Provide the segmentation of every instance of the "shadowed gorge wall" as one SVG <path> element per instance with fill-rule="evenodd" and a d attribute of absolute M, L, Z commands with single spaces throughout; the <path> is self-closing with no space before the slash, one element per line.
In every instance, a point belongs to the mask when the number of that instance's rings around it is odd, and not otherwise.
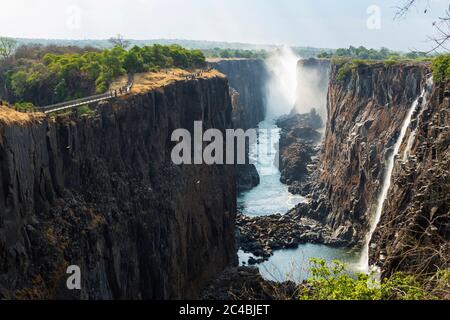
<path fill-rule="evenodd" d="M 230 92 L 233 109 L 232 115 L 234 128 L 246 130 L 252 128 L 257 128 L 260 122 L 264 120 L 266 116 L 266 84 L 268 76 L 268 72 L 264 60 L 258 59 L 221 59 L 209 61 L 209 65 L 223 73 L 229 79 L 230 87 Z M 236 177 L 237 181 L 237 187 L 239 192 L 249 190 L 256 186 L 260 183 L 260 178 L 255 166 L 250 164 L 236 166 L 237 173 Z"/>
<path fill-rule="evenodd" d="M 38 118 L 23 122 L 0 121 L 0 298 L 153 299 L 195 298 L 204 285 L 235 259 L 234 231 L 236 208 L 236 192 L 233 166 L 174 166 L 170 158 L 172 130 L 179 128 L 193 130 L 194 120 L 203 120 L 205 128 L 232 129 L 232 109 L 227 80 L 221 77 L 205 80 L 176 82 L 161 89 L 132 96 L 100 106 L 100 114 L 90 117 L 61 116 L 53 120 Z M 82 291 L 70 292 L 66 289 L 66 269 L 68 265 L 79 265 L 82 273 Z"/>
<path fill-rule="evenodd" d="M 259 123 L 265 119 L 266 113 L 266 104 L 265 97 L 266 83 L 268 75 L 264 60 L 258 59 L 226 59 L 209 62 L 210 66 L 218 70 L 228 77 L 230 86 L 235 90 L 232 90 L 233 100 L 233 118 L 235 127 L 243 129 L 256 128 Z"/>

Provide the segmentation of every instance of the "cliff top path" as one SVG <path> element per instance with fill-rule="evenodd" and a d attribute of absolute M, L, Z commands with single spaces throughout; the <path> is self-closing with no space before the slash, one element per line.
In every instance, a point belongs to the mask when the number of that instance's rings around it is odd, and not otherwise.
<path fill-rule="evenodd" d="M 156 72 L 151 72 L 136 74 L 134 76 L 134 82 L 130 92 L 130 94 L 139 94 L 164 87 L 172 83 L 185 80 L 208 79 L 216 77 L 226 77 L 221 73 L 215 69 L 203 70 L 201 69 L 188 71 L 181 69 L 169 69 Z M 33 120 L 40 120 L 44 117 L 44 113 L 40 112 L 23 113 L 16 111 L 9 106 L 0 106 L 0 123 L 5 125 L 12 124 L 24 124 Z M 127 83 L 127 76 L 123 76 L 115 80 L 110 86 L 110 90 L 117 90 L 122 87 Z M 125 96 L 120 96 L 118 98 L 122 98 Z"/>
<path fill-rule="evenodd" d="M 161 88 L 170 84 L 177 81 L 197 79 L 207 79 L 217 77 L 226 77 L 221 73 L 215 69 L 205 70 L 198 69 L 200 70 L 189 71 L 181 69 L 170 69 L 157 72 L 152 72 L 136 74 L 134 76 L 134 82 L 133 86 L 131 90 L 131 94 L 137 94 L 149 91 L 156 89 Z"/>

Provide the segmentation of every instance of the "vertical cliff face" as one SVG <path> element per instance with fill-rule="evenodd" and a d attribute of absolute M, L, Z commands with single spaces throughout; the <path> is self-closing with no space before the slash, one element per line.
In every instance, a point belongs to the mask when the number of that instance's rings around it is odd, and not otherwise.
<path fill-rule="evenodd" d="M 257 128 L 259 123 L 265 119 L 266 115 L 266 84 L 268 76 L 268 72 L 264 61 L 260 59 L 227 59 L 223 60 L 210 60 L 209 65 L 223 73 L 229 79 L 231 100 L 233 108 L 232 117 L 233 124 L 236 129 L 241 129 L 246 130 L 252 128 Z M 238 192 L 243 192 L 252 189 L 260 183 L 260 178 L 255 166 L 250 163 L 245 165 L 237 165 L 236 170 L 237 186 Z"/>
<path fill-rule="evenodd" d="M 233 166 L 175 166 L 169 157 L 172 148 L 171 133 L 178 128 L 193 130 L 194 121 L 203 120 L 205 129 L 213 127 L 223 130 L 232 127 L 232 109 L 226 78 L 216 77 L 204 80 L 176 82 L 161 89 L 127 97 L 101 106 L 97 115 L 85 118 L 69 117 L 50 119 L 38 117 L 10 121 L 10 117 L 0 118 L 0 298 L 162 299 L 195 298 L 204 284 L 231 263 L 235 256 L 234 228 L 236 209 L 236 193 Z M 66 289 L 66 269 L 68 265 L 79 265 L 82 275 L 82 291 L 70 292 Z"/>
<path fill-rule="evenodd" d="M 311 200 L 309 215 L 326 223 L 335 230 L 335 235 L 346 240 L 350 245 L 362 241 L 366 235 L 370 219 L 375 209 L 383 175 L 386 169 L 386 160 L 395 143 L 407 113 L 415 99 L 420 95 L 428 70 L 427 64 L 404 64 L 388 65 L 380 64 L 359 65 L 345 71 L 344 66 L 333 65 L 331 70 L 327 109 L 328 115 L 324 145 L 320 160 L 316 188 Z"/>
<path fill-rule="evenodd" d="M 403 145 L 401 154 L 394 169 L 391 188 L 385 204 L 382 217 L 374 236 L 371 246 L 371 262 L 379 265 L 386 276 L 398 271 L 412 272 L 417 275 L 432 274 L 439 270 L 449 270 L 450 256 L 450 130 L 450 82 L 435 85 L 430 96 L 422 102 L 414 116 L 411 127 Z M 404 152 L 408 150 L 408 141 L 411 148 L 410 156 L 404 157 Z"/>
<path fill-rule="evenodd" d="M 296 112 L 301 113 L 306 113 L 310 112 L 312 108 L 316 109 L 323 120 L 325 121 L 327 114 L 326 108 L 327 102 L 327 96 L 331 63 L 330 59 L 321 59 L 311 58 L 309 59 L 303 59 L 298 62 L 297 69 L 297 99 L 295 107 Z"/>
<path fill-rule="evenodd" d="M 213 60 L 208 63 L 228 77 L 230 86 L 235 90 L 232 90 L 233 100 L 233 118 L 235 127 L 243 129 L 256 128 L 259 123 L 265 119 L 266 113 L 265 91 L 268 74 L 264 60 L 258 59 L 227 59 L 223 60 Z"/>

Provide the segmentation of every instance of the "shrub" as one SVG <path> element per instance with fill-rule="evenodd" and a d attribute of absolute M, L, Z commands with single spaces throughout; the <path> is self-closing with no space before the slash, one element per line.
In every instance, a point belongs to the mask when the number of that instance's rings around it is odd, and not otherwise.
<path fill-rule="evenodd" d="M 78 107 L 77 112 L 80 115 L 91 115 L 95 112 L 87 105 L 82 106 Z"/>
<path fill-rule="evenodd" d="M 352 64 L 349 62 L 347 62 L 340 66 L 338 71 L 336 80 L 341 83 L 343 82 L 352 74 L 353 70 Z"/>
<path fill-rule="evenodd" d="M 446 54 L 448 55 L 442 55 L 437 57 L 432 60 L 432 71 L 434 79 L 437 82 L 441 82 L 449 78 L 450 78 L 450 54 Z"/>
<path fill-rule="evenodd" d="M 432 297 L 423 287 L 423 286 L 414 276 L 398 273 L 387 279 L 377 283 L 374 274 L 368 275 L 359 273 L 355 275 L 350 274 L 343 263 L 335 261 L 329 265 L 323 260 L 319 259 L 312 259 L 310 263 L 312 276 L 307 281 L 306 285 L 299 290 L 299 299 L 302 300 L 401 300 L 418 300 L 431 299 Z"/>
<path fill-rule="evenodd" d="M 35 106 L 31 103 L 27 102 L 19 102 L 14 105 L 15 109 L 20 112 L 26 112 L 33 111 L 34 107 Z"/>
<path fill-rule="evenodd" d="M 99 51 L 78 51 L 59 54 L 51 51 L 45 54 L 41 52 L 35 60 L 29 59 L 18 59 L 0 74 L 0 83 L 6 84 L 6 90 L 11 93 L 11 102 L 27 101 L 40 106 L 48 105 L 98 93 L 102 93 L 106 91 L 113 80 L 126 73 L 133 73 L 151 71 L 157 71 L 162 68 L 170 68 L 175 67 L 187 69 L 192 69 L 204 66 L 206 62 L 203 53 L 198 50 L 189 50 L 177 45 L 165 46 L 156 45 L 140 47 L 136 46 L 127 51 L 119 46 L 109 50 Z"/>

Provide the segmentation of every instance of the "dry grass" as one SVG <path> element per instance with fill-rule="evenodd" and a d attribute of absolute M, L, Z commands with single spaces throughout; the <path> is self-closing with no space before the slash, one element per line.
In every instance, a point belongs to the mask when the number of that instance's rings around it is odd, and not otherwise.
<path fill-rule="evenodd" d="M 156 72 L 148 72 L 134 75 L 134 83 L 130 94 L 139 94 L 158 89 L 178 81 L 186 81 L 186 76 L 202 73 L 197 79 L 206 79 L 218 77 L 226 77 L 218 71 L 213 69 L 207 72 L 206 71 L 198 70 L 187 71 L 182 69 L 169 69 Z M 39 112 L 33 113 L 26 113 L 18 112 L 11 108 L 4 106 L 0 106 L 0 124 L 7 125 L 11 125 L 15 124 L 24 125 L 34 121 L 40 121 L 45 118 L 44 114 Z M 127 76 L 122 76 L 115 80 L 110 87 L 112 89 L 126 86 L 128 80 Z"/>
<path fill-rule="evenodd" d="M 127 75 L 123 75 L 113 81 L 109 87 L 109 90 L 119 90 L 119 88 L 122 88 L 127 86 L 128 82 L 128 77 Z"/>
<path fill-rule="evenodd" d="M 4 125 L 11 125 L 15 124 L 24 125 L 33 121 L 39 121 L 43 119 L 45 117 L 43 113 L 24 113 L 18 112 L 13 109 L 4 106 L 0 106 L 0 123 Z"/>
<path fill-rule="evenodd" d="M 147 92 L 156 89 L 161 88 L 175 82 L 185 80 L 185 77 L 192 74 L 200 72 L 201 70 L 188 71 L 180 69 L 170 69 L 157 72 L 152 72 L 137 74 L 134 77 L 134 84 L 131 93 L 136 94 Z M 203 72 L 199 79 L 207 79 L 217 77 L 223 77 L 225 76 L 218 71 L 213 69 L 213 70 L 207 72 Z"/>

